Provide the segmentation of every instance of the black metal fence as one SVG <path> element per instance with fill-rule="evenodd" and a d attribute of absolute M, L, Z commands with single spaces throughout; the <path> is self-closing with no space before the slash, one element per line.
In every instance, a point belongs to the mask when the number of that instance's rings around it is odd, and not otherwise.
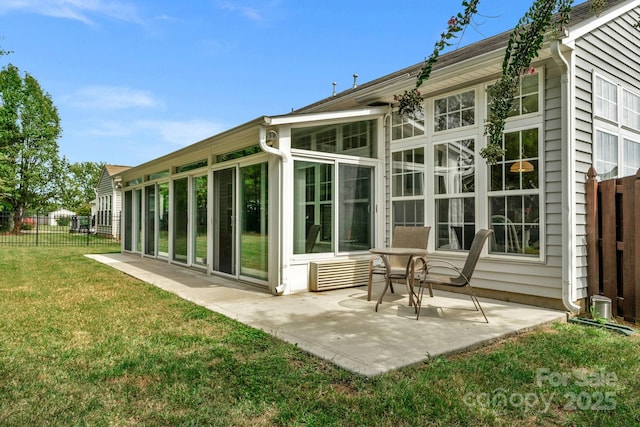
<path fill-rule="evenodd" d="M 0 212 L 0 245 L 29 246 L 80 246 L 111 245 L 118 244 L 120 240 L 120 215 L 107 218 L 103 216 L 99 218 L 101 223 L 96 223 L 97 215 L 86 216 L 70 215 L 36 214 L 23 216 L 19 229 L 14 226 L 14 216 L 12 212 Z"/>

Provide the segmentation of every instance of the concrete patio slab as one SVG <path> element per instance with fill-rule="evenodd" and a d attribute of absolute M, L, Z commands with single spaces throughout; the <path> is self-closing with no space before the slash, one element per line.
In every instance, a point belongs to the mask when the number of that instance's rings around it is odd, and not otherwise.
<path fill-rule="evenodd" d="M 418 322 L 412 308 L 408 306 L 408 294 L 401 286 L 395 286 L 396 294 L 387 293 L 378 311 L 374 311 L 376 301 L 367 301 L 366 287 L 294 294 L 275 297 L 265 290 L 165 262 L 127 254 L 101 254 L 88 257 L 214 311 L 271 334 L 300 348 L 350 371 L 366 376 L 373 376 L 406 366 L 422 362 L 433 357 L 474 349 L 500 339 L 557 321 L 566 321 L 566 312 L 489 299 L 479 298 L 490 323 L 486 324 L 481 313 L 476 311 L 469 296 L 436 290 L 433 298 L 425 297 Z M 379 281 L 374 286 L 373 295 L 379 295 L 384 284 Z"/>

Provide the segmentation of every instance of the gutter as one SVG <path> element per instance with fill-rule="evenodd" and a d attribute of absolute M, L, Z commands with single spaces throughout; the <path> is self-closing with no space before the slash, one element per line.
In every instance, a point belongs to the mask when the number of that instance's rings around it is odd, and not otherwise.
<path fill-rule="evenodd" d="M 259 144 L 262 150 L 266 152 L 280 157 L 284 162 L 288 162 L 289 158 L 288 154 L 283 151 L 273 147 L 267 143 L 267 130 L 266 128 L 271 122 L 270 118 L 264 117 L 264 124 L 261 125 L 259 131 Z"/>
<path fill-rule="evenodd" d="M 290 161 L 289 155 L 283 151 L 274 147 L 267 142 L 267 127 L 270 123 L 270 118 L 265 117 L 264 122 L 259 129 L 259 142 L 260 148 L 265 152 L 280 157 L 283 161 L 278 163 L 277 172 L 279 185 L 278 196 L 278 205 L 279 215 L 276 215 L 277 219 L 276 225 L 279 230 L 271 235 L 281 236 L 283 228 L 283 185 L 283 167 L 282 163 Z M 280 237 L 277 244 L 277 262 L 279 274 L 276 280 L 276 286 L 270 285 L 273 296 L 279 296 L 283 295 L 286 288 L 286 284 L 284 278 L 284 274 L 288 269 L 288 265 L 285 265 L 282 242 Z M 274 135 L 277 137 L 277 133 Z"/>
<path fill-rule="evenodd" d="M 573 87 L 571 83 L 571 66 L 561 51 L 562 41 L 554 40 L 550 46 L 552 57 L 556 63 L 562 70 L 561 83 L 562 100 L 561 105 L 561 121 L 562 125 L 561 148 L 561 177 L 564 184 L 561 204 L 562 222 L 563 259 L 562 266 L 562 300 L 565 307 L 571 314 L 577 314 L 582 308 L 575 303 L 576 260 L 574 251 L 576 227 L 574 216 L 574 212 L 576 200 L 576 193 L 574 153 L 575 145 L 574 140 L 575 136 L 574 131 L 575 118 L 571 100 L 573 99 Z"/>

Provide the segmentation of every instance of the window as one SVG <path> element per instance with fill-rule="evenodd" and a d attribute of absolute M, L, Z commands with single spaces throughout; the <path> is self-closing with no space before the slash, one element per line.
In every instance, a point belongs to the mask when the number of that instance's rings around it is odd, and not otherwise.
<path fill-rule="evenodd" d="M 600 179 L 605 179 L 615 178 L 618 174 L 618 136 L 613 134 L 599 130 L 597 130 L 596 133 L 595 149 L 596 157 L 595 167 Z"/>
<path fill-rule="evenodd" d="M 477 229 L 492 228 L 495 232 L 486 248 L 490 253 L 530 260 L 540 260 L 543 237 L 540 232 L 540 206 L 543 202 L 541 189 L 542 164 L 540 156 L 543 102 L 543 72 L 535 72 L 521 77 L 502 139 L 505 155 L 494 165 L 487 166 L 483 159 L 479 157 L 479 151 L 486 140 L 482 123 L 491 104 L 486 83 L 427 100 L 427 105 L 433 105 L 433 116 L 424 118 L 430 131 L 432 119 L 434 132 L 429 132 L 425 150 L 428 188 L 424 191 L 429 199 L 425 205 L 425 219 L 433 224 L 432 232 L 435 249 L 439 251 L 469 251 Z M 403 152 L 392 153 L 394 163 L 392 189 L 394 196 L 407 188 L 406 179 L 396 165 Z M 404 199 L 397 197 L 398 201 L 413 200 L 403 192 Z M 394 200 L 393 213 L 399 211 Z"/>
<path fill-rule="evenodd" d="M 522 76 L 518 90 L 518 93 L 514 96 L 512 108 L 508 116 L 510 117 L 538 112 L 539 108 L 539 73 L 532 74 L 526 74 Z"/>
<path fill-rule="evenodd" d="M 491 253 L 517 254 L 528 255 L 539 255 L 540 251 L 539 220 L 540 211 L 539 190 L 539 128 L 534 128 L 504 133 L 503 146 L 506 154 L 494 165 L 490 166 L 489 177 L 489 225 L 494 231 L 489 249 Z"/>
<path fill-rule="evenodd" d="M 371 246 L 373 234 L 373 166 L 349 164 L 338 161 L 322 162 L 295 160 L 294 167 L 294 254 L 363 251 L 368 250 Z"/>
<path fill-rule="evenodd" d="M 170 174 L 169 170 L 165 170 L 159 172 L 153 173 L 148 176 L 147 180 L 151 181 L 152 180 L 156 180 L 165 177 L 169 176 Z"/>
<path fill-rule="evenodd" d="M 400 115 L 395 110 L 392 115 L 392 135 L 391 137 L 393 141 L 424 135 L 425 130 L 424 123 L 424 114 L 422 114 L 417 117 L 404 117 Z"/>
<path fill-rule="evenodd" d="M 408 226 L 424 226 L 424 165 L 425 163 L 423 146 L 417 148 L 394 152 L 392 155 L 392 194 L 393 216 L 393 225 Z"/>
<path fill-rule="evenodd" d="M 372 158 L 376 156 L 376 132 L 377 120 L 370 120 L 338 124 L 334 124 L 292 129 L 292 148 L 297 149 L 319 151 L 317 152 L 344 154 Z"/>
<path fill-rule="evenodd" d="M 371 247 L 373 222 L 371 205 L 373 200 L 373 167 L 360 165 L 344 164 L 339 164 L 338 218 L 338 225 L 339 251 L 342 252 L 367 250 Z"/>
<path fill-rule="evenodd" d="M 198 161 L 183 165 L 176 167 L 176 173 L 180 173 L 189 171 L 200 168 L 205 167 L 209 164 L 207 159 L 203 159 Z"/>
<path fill-rule="evenodd" d="M 593 161 L 598 175 L 598 179 L 603 180 L 619 177 L 634 175 L 640 166 L 640 96 L 598 75 L 594 75 L 594 94 L 593 95 L 594 113 Z"/>
<path fill-rule="evenodd" d="M 622 176 L 628 176 L 635 175 L 640 167 L 640 139 L 636 140 L 633 140 L 625 138 L 624 141 L 624 160 L 623 167 Z"/>
<path fill-rule="evenodd" d="M 258 153 L 263 152 L 259 145 L 253 145 L 255 146 L 246 147 L 241 149 L 226 153 L 222 154 L 216 156 L 216 163 L 219 163 L 249 156 Z"/>
<path fill-rule="evenodd" d="M 347 124 L 342 126 L 343 134 L 343 150 L 346 151 L 367 147 L 369 143 L 369 135 L 367 122 L 356 122 Z"/>
<path fill-rule="evenodd" d="M 97 217 L 97 224 L 100 226 L 110 226 L 112 222 L 112 210 L 111 195 L 107 196 L 102 196 L 98 198 L 98 203 L 97 210 L 98 208 Z"/>
<path fill-rule="evenodd" d="M 629 91 L 623 89 L 623 114 L 622 125 L 630 128 L 637 131 L 640 131 L 640 96 Z"/>
<path fill-rule="evenodd" d="M 334 164 L 302 161 L 295 161 L 295 180 L 294 253 L 329 252 L 334 251 L 333 238 L 333 202 Z"/>
<path fill-rule="evenodd" d="M 540 111 L 540 97 L 539 95 L 541 90 L 540 85 L 541 80 L 539 71 L 532 74 L 525 74 L 520 77 L 520 84 L 516 92 L 513 97 L 513 101 L 511 109 L 508 114 L 508 117 L 515 117 L 538 112 Z M 489 109 L 491 102 L 490 98 L 487 99 Z"/>
<path fill-rule="evenodd" d="M 418 196 L 423 195 L 424 167 L 424 148 L 420 147 L 418 148 L 394 152 L 392 156 L 393 163 L 392 166 L 392 176 L 393 186 L 392 197 L 413 196 Z"/>
<path fill-rule="evenodd" d="M 599 76 L 596 76 L 595 80 L 594 97 L 594 101 L 595 115 L 604 119 L 612 121 L 617 121 L 617 86 Z"/>
<path fill-rule="evenodd" d="M 475 231 L 475 142 L 472 138 L 434 144 L 435 204 L 435 223 L 436 249 L 461 250 L 469 250 Z"/>
<path fill-rule="evenodd" d="M 434 131 L 436 132 L 474 125 L 475 123 L 475 92 L 474 90 L 456 94 L 434 100 Z"/>

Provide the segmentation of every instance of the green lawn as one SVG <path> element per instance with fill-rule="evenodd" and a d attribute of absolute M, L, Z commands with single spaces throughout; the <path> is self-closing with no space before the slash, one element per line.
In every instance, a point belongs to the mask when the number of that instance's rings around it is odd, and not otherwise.
<path fill-rule="evenodd" d="M 640 336 L 627 337 L 599 329 L 565 323 L 510 339 L 475 352 L 448 358 L 436 358 L 418 366 L 403 369 L 371 379 L 352 374 L 266 334 L 209 311 L 82 256 L 98 248 L 34 248 L 0 247 L 0 426 L 140 425 L 299 426 L 546 425 L 632 426 L 640 424 L 640 375 Z"/>

